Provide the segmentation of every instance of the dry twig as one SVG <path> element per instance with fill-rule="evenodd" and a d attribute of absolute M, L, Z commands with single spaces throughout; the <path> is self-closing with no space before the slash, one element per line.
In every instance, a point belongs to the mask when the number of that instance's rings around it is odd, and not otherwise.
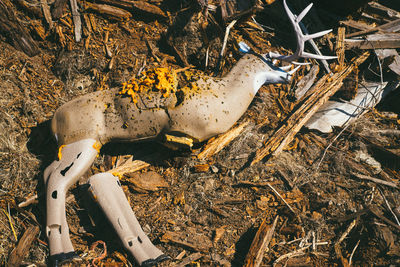
<path fill-rule="evenodd" d="M 349 234 L 354 227 L 356 226 L 357 222 L 356 218 L 355 220 L 352 221 L 346 230 L 341 236 L 338 241 L 334 246 L 336 255 L 341 260 L 342 264 L 344 267 L 348 267 L 349 265 L 349 264 L 348 260 L 343 257 L 340 247 L 340 245 L 343 241 Z"/>

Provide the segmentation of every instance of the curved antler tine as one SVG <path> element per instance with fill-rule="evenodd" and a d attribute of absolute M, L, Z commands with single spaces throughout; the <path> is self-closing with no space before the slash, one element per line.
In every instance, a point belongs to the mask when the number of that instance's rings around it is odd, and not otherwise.
<path fill-rule="evenodd" d="M 286 0 L 283 0 L 283 4 L 286 12 L 289 18 L 293 25 L 294 24 L 295 24 L 296 17 L 291 11 L 287 5 Z"/>
<path fill-rule="evenodd" d="M 319 32 L 312 34 L 308 34 L 304 36 L 305 41 L 306 41 L 316 38 L 321 37 L 331 32 L 332 30 L 333 29 L 328 29 L 330 30 L 327 30 Z"/>
<path fill-rule="evenodd" d="M 316 59 L 321 60 L 326 60 L 335 59 L 338 57 L 336 56 L 327 56 L 314 54 L 306 52 L 304 52 L 300 55 L 304 58 Z"/>
<path fill-rule="evenodd" d="M 313 5 L 313 3 L 309 4 L 298 16 L 297 15 L 296 22 L 300 22 L 307 14 L 312 7 Z"/>

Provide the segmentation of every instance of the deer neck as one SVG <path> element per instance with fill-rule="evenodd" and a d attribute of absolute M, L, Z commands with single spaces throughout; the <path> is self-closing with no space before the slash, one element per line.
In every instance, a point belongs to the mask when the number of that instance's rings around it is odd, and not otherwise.
<path fill-rule="evenodd" d="M 274 66 L 269 62 L 260 56 L 251 54 L 245 54 L 237 63 L 226 76 L 221 80 L 225 87 L 224 91 L 228 91 L 230 95 L 234 96 L 233 98 L 243 102 L 246 98 L 249 105 L 263 84 L 287 83 L 291 75 Z"/>

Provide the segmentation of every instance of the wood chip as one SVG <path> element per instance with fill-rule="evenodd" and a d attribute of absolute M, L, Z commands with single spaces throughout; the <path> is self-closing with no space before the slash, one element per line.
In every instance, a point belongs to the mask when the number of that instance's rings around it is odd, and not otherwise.
<path fill-rule="evenodd" d="M 200 173 L 208 172 L 210 168 L 209 164 L 197 164 L 199 165 L 195 165 L 193 168 L 195 172 Z"/>
<path fill-rule="evenodd" d="M 205 235 L 196 233 L 196 229 L 188 229 L 186 230 L 188 231 L 176 233 L 178 232 L 167 231 L 161 238 L 161 242 L 163 242 L 168 243 L 168 242 L 176 244 L 195 251 L 203 252 L 207 252 L 212 248 L 212 244 L 211 240 L 207 237 Z"/>
<path fill-rule="evenodd" d="M 275 231 L 276 226 L 279 216 L 277 216 L 274 221 L 272 225 L 267 224 L 265 217 L 259 228 L 253 240 L 248 253 L 245 259 L 243 266 L 250 267 L 257 267 L 261 265 L 263 258 L 265 250 L 266 251 Z"/>
<path fill-rule="evenodd" d="M 202 152 L 199 153 L 197 157 L 200 159 L 208 158 L 214 155 L 220 151 L 239 135 L 241 133 L 242 133 L 245 128 L 248 124 L 250 122 L 246 121 L 235 127 L 231 129 L 227 132 L 218 136 L 217 138 L 210 140 L 204 148 Z"/>
<path fill-rule="evenodd" d="M 110 173 L 119 173 L 117 174 L 124 176 L 122 175 L 133 173 L 140 170 L 150 166 L 150 164 L 146 162 L 139 160 L 133 160 L 131 156 L 128 160 L 127 160 L 121 165 L 108 171 Z"/>
<path fill-rule="evenodd" d="M 144 12 L 147 13 L 162 17 L 167 17 L 166 15 L 160 8 L 145 1 L 131 1 L 134 3 L 132 3 L 134 8 Z"/>
<path fill-rule="evenodd" d="M 19 241 L 17 246 L 11 253 L 8 259 L 8 266 L 20 266 L 25 257 L 28 255 L 31 246 L 33 242 L 38 236 L 39 231 L 39 227 L 37 226 L 29 226 Z"/>
<path fill-rule="evenodd" d="M 183 267 L 186 266 L 199 259 L 203 256 L 200 252 L 196 252 L 198 253 L 194 253 L 183 259 L 180 263 L 171 266 L 179 267 Z"/>
<path fill-rule="evenodd" d="M 148 171 L 150 172 L 142 173 L 134 173 L 130 175 L 130 178 L 124 178 L 123 181 L 128 182 L 131 188 L 137 192 L 142 193 L 144 193 L 158 191 L 169 186 L 169 184 L 165 181 L 163 177 L 157 173 L 152 171 Z"/>
<path fill-rule="evenodd" d="M 132 17 L 131 13 L 123 9 L 108 5 L 102 4 L 98 4 L 86 2 L 86 4 L 89 10 L 91 10 L 115 20 L 121 21 L 130 19 Z"/>

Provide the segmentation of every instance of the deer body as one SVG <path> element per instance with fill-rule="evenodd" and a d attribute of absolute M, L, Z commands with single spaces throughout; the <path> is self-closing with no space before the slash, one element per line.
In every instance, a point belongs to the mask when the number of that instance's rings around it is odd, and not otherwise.
<path fill-rule="evenodd" d="M 161 133 L 175 133 L 191 137 L 197 141 L 202 141 L 228 130 L 240 117 L 246 110 L 260 87 L 265 83 L 269 73 L 273 71 L 271 67 L 256 56 L 248 54 L 244 56 L 224 78 L 201 77 L 197 82 L 198 89 L 191 92 L 186 92 L 179 104 L 175 94 L 164 99 L 159 92 L 153 92 L 149 95 L 141 95 L 137 104 L 131 103 L 131 99 L 118 94 L 118 88 L 104 91 L 99 91 L 85 95 L 65 104 L 57 110 L 52 121 L 52 130 L 58 140 L 59 145 L 66 145 L 83 139 L 90 138 L 97 140 L 103 144 L 113 141 L 134 141 L 154 138 Z M 286 82 L 283 78 L 279 82 Z"/>
<path fill-rule="evenodd" d="M 245 112 L 259 89 L 265 83 L 287 83 L 295 71 L 285 72 L 283 68 L 274 67 L 273 58 L 291 62 L 300 57 L 320 59 L 330 59 L 335 58 L 303 52 L 304 44 L 307 40 L 324 35 L 329 31 L 308 35 L 302 33 L 299 23 L 311 7 L 309 6 L 297 16 L 293 14 L 283 0 L 284 6 L 296 34 L 298 48 L 294 55 L 284 56 L 274 53 L 263 56 L 252 53 L 247 45 L 241 43 L 241 50 L 246 53 L 224 78 L 214 78 L 203 76 L 196 81 L 196 90 L 184 90 L 183 95 L 165 94 L 166 98 L 159 92 L 139 93 L 138 102 L 132 104 L 132 99 L 120 94 L 118 88 L 105 91 L 100 91 L 82 96 L 64 105 L 57 110 L 51 123 L 51 127 L 60 147 L 59 158 L 46 168 L 44 175 L 47 203 L 47 214 L 46 231 L 49 241 L 51 259 L 56 264 L 76 257 L 70 237 L 65 211 L 65 197 L 68 189 L 92 164 L 98 153 L 98 143 L 103 144 L 113 141 L 136 141 L 146 139 L 153 139 L 164 133 L 190 137 L 196 141 L 202 141 L 228 130 Z M 162 252 L 147 240 L 127 203 L 123 204 L 121 199 L 125 198 L 122 190 L 118 189 L 111 174 L 97 174 L 90 179 L 91 188 L 96 192 L 98 201 L 126 247 L 131 253 L 139 264 L 156 263 L 163 257 Z M 110 202 L 119 203 L 118 207 L 109 207 Z"/>

